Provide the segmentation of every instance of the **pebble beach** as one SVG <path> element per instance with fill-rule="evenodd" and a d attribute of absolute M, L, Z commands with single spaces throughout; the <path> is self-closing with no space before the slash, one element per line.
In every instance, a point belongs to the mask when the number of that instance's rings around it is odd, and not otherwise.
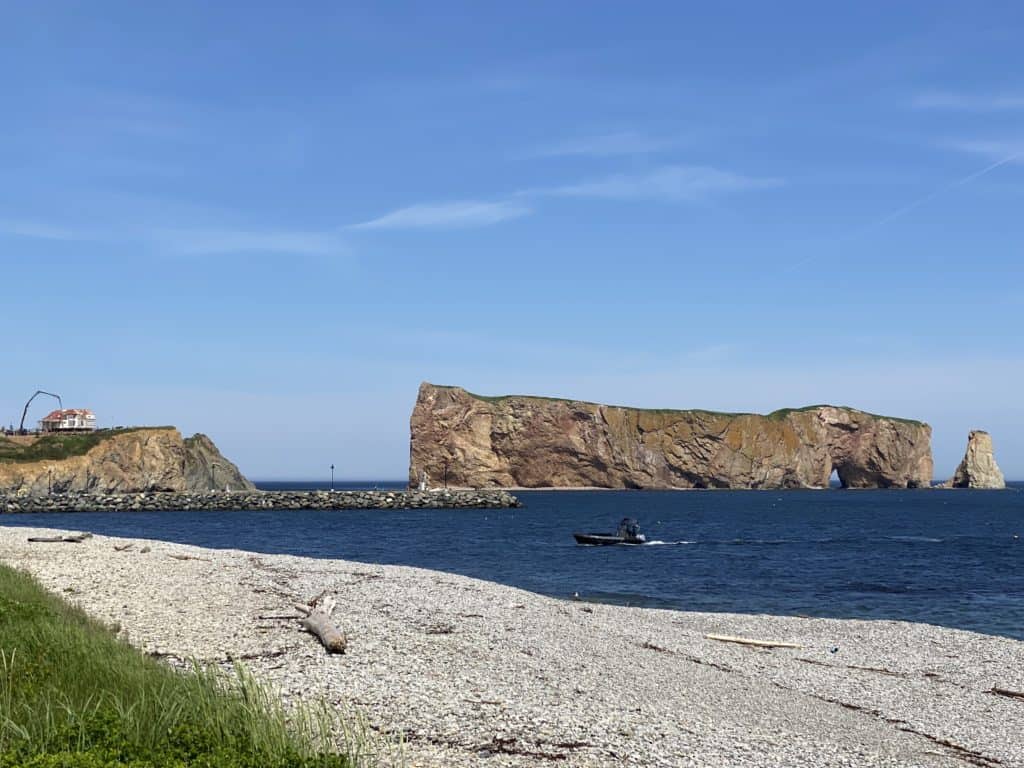
<path fill-rule="evenodd" d="M 404 766 L 985 766 L 1007 768 L 1024 764 L 1024 642 L 923 624 L 669 611 L 555 599 L 480 580 L 425 569 L 204 548 L 161 542 L 94 536 L 79 543 L 28 543 L 27 538 L 68 532 L 0 526 L 0 562 L 24 570 L 95 617 L 113 625 L 135 646 L 171 663 L 240 661 L 285 697 L 320 700 L 359 712 L 374 730 L 401 744 Z M 336 599 L 333 619 L 349 639 L 345 654 L 328 655 L 313 636 L 301 630 L 294 607 L 322 595 Z M 769 648 L 710 639 L 713 634 L 798 645 Z"/>

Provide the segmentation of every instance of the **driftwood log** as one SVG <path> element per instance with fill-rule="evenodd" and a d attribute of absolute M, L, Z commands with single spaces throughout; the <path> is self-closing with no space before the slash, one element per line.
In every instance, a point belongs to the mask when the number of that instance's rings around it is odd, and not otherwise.
<path fill-rule="evenodd" d="M 90 532 L 68 535 L 62 535 L 47 537 L 29 537 L 27 542 L 42 543 L 80 543 L 93 536 Z"/>
<path fill-rule="evenodd" d="M 751 646 L 769 648 L 802 648 L 800 644 L 778 641 L 772 641 L 746 638 L 728 635 L 706 634 L 705 638 L 722 642 L 728 642 Z"/>
<path fill-rule="evenodd" d="M 335 601 L 331 598 L 326 598 L 319 607 L 315 604 L 319 597 L 310 604 L 295 604 L 295 609 L 303 615 L 299 622 L 303 628 L 317 637 L 329 653 L 344 653 L 347 646 L 347 637 L 332 623 L 331 614 L 335 606 Z"/>
<path fill-rule="evenodd" d="M 993 687 L 988 692 L 996 695 L 1023 700 L 1024 700 L 1024 692 L 1006 689 L 997 687 Z"/>

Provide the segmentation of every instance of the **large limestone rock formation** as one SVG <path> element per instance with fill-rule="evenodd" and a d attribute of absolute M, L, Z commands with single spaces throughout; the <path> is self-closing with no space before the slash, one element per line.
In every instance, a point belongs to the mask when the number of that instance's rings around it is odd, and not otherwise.
<path fill-rule="evenodd" d="M 108 436 L 97 433 L 97 443 L 84 454 L 57 460 L 0 463 L 0 491 L 39 494 L 80 491 L 103 492 L 177 491 L 183 492 L 220 489 L 249 490 L 255 489 L 233 463 L 222 456 L 209 438 L 201 433 L 185 440 L 175 428 L 143 428 L 113 432 Z"/>
<path fill-rule="evenodd" d="M 461 389 L 423 383 L 411 419 L 410 484 L 419 485 L 425 475 L 431 485 L 482 487 L 732 488 L 825 488 L 835 468 L 844 487 L 865 488 L 929 487 L 932 478 L 931 427 L 920 422 L 882 417 L 843 407 L 817 406 L 762 415 L 669 410 L 644 410 L 546 398 L 515 396 L 484 398 Z"/>
<path fill-rule="evenodd" d="M 1006 488 L 1005 479 L 995 460 L 992 439 L 988 432 L 973 429 L 969 434 L 967 449 L 963 460 L 947 485 L 956 488 L 1002 489 Z"/>

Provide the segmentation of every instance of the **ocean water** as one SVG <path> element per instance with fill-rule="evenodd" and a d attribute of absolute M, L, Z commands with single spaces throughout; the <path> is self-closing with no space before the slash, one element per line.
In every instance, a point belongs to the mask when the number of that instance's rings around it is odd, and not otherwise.
<path fill-rule="evenodd" d="M 204 546 L 417 566 L 478 577 L 558 597 L 673 609 L 919 621 L 1024 639 L 1024 483 L 1003 491 L 849 491 L 521 492 L 525 508 L 509 510 L 315 511 L 92 513 L 0 516 L 0 525 L 60 527 L 111 535 L 152 538 Z M 574 544 L 573 531 L 611 531 L 624 516 L 637 517 L 650 542 L 643 546 L 584 547 Z M 339 487 L 401 487 L 400 482 L 335 485 Z M 296 483 L 285 487 L 327 487 L 326 483 Z"/>

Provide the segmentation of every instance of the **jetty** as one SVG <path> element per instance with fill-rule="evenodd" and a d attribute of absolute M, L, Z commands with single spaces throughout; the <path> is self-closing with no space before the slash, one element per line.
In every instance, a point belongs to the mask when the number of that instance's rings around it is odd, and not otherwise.
<path fill-rule="evenodd" d="M 464 508 L 496 509 L 521 507 L 518 498 L 503 490 L 482 489 L 476 490 L 444 489 L 397 491 L 390 490 L 340 491 L 202 491 L 180 492 L 158 491 L 125 493 L 107 492 L 102 493 L 82 492 L 42 494 L 12 493 L 0 494 L 0 513 L 95 512 L 168 511 L 322 510 L 370 509 L 391 510 L 428 508 L 433 509 Z"/>

